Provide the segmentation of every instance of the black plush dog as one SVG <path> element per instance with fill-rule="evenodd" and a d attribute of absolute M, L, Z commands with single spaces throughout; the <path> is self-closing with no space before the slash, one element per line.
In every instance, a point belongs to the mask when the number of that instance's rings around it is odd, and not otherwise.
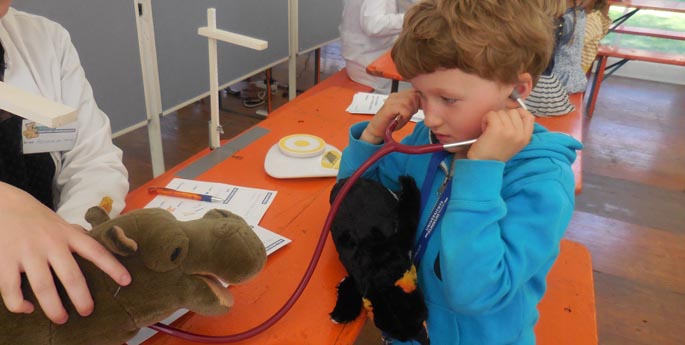
<path fill-rule="evenodd" d="M 359 314 L 363 305 L 367 309 L 377 328 L 392 338 L 404 341 L 412 339 L 424 344 L 429 344 L 425 326 L 427 311 L 422 294 L 416 287 L 416 269 L 412 263 L 411 254 L 419 218 L 420 194 L 412 177 L 402 176 L 400 182 L 402 188 L 397 196 L 380 183 L 372 180 L 361 178 L 354 184 L 342 202 L 331 227 L 331 233 L 341 261 L 349 275 L 339 284 L 336 306 L 330 314 L 333 321 L 342 323 L 354 320 Z M 332 203 L 347 178 L 336 183 L 331 193 L 330 202 Z"/>

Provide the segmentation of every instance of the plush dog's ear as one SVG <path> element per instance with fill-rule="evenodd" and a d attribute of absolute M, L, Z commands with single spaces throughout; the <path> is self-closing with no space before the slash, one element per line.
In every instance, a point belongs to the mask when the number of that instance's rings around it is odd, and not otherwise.
<path fill-rule="evenodd" d="M 331 191 L 329 199 L 329 203 L 332 204 L 339 192 L 343 185 L 347 182 L 349 178 L 345 178 L 336 182 Z"/>
<path fill-rule="evenodd" d="M 126 236 L 123 230 L 118 226 L 113 226 L 106 230 L 100 239 L 100 242 L 110 251 L 121 256 L 128 256 L 133 254 L 137 251 L 138 247 L 137 243 L 132 239 Z"/>
<path fill-rule="evenodd" d="M 101 206 L 93 206 L 87 210 L 85 217 L 86 220 L 93 228 L 105 222 L 110 220 L 107 210 Z"/>
<path fill-rule="evenodd" d="M 421 199 L 421 194 L 414 180 L 411 176 L 400 176 L 399 181 L 401 185 L 401 189 L 399 193 L 398 208 L 398 221 L 399 227 L 398 232 L 403 237 L 402 242 L 406 248 L 411 248 L 412 246 L 419 222 Z"/>

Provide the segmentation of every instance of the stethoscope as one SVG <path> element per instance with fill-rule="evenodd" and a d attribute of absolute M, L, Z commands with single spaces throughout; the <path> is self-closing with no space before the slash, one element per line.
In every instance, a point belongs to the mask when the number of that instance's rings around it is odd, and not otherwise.
<path fill-rule="evenodd" d="M 321 255 L 333 221 L 343 200 L 350 189 L 366 170 L 387 154 L 396 152 L 410 154 L 419 154 L 432 153 L 472 144 L 478 139 L 474 139 L 446 144 L 432 144 L 413 146 L 402 144 L 394 140 L 392 134 L 399 124 L 399 119 L 395 118 L 386 129 L 384 136 L 384 145 L 364 162 L 349 178 L 347 182 L 343 185 L 332 203 L 310 262 L 304 275 L 293 294 L 277 312 L 261 324 L 249 330 L 237 334 L 222 336 L 209 336 L 184 331 L 161 323 L 157 323 L 148 327 L 157 331 L 185 340 L 201 343 L 208 343 L 215 344 L 241 341 L 252 337 L 264 331 L 280 320 L 291 308 L 302 294 L 315 270 Z M 516 101 L 522 108 L 527 109 L 516 90 L 509 96 Z"/>

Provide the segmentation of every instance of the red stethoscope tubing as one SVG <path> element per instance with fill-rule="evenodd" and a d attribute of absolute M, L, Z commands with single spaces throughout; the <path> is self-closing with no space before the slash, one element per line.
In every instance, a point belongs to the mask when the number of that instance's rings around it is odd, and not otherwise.
<path fill-rule="evenodd" d="M 224 336 L 211 336 L 197 334 L 180 330 L 164 324 L 157 323 L 148 327 L 163 333 L 186 340 L 201 343 L 210 343 L 215 344 L 241 341 L 252 337 L 266 330 L 282 318 L 290 309 L 300 297 L 307 285 L 316 267 L 328 236 L 330 227 L 342 201 L 351 187 L 366 170 L 381 158 L 390 153 L 397 152 L 411 154 L 420 154 L 436 152 L 453 147 L 471 144 L 476 140 L 447 144 L 431 144 L 416 146 L 403 145 L 394 140 L 392 134 L 399 123 L 396 118 L 386 130 L 384 139 L 386 143 L 355 171 L 341 189 L 332 204 L 328 215 L 326 219 L 311 260 L 304 275 L 295 291 L 282 307 L 272 316 L 261 324 L 245 332 Z"/>

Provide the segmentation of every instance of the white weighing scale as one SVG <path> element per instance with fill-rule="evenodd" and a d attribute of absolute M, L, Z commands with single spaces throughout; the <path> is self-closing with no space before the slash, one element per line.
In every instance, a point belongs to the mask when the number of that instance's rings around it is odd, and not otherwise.
<path fill-rule="evenodd" d="M 322 138 L 308 134 L 292 134 L 284 137 L 276 144 L 271 147 L 267 153 L 265 158 L 264 167 L 268 175 L 277 178 L 295 178 L 318 177 L 337 176 L 342 152 L 333 146 L 326 143 Z"/>

